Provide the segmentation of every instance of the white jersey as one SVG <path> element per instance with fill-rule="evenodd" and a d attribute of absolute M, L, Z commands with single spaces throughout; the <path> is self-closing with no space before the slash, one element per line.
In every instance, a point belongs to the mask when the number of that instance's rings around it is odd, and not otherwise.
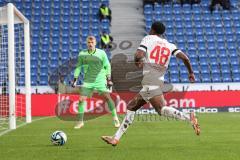
<path fill-rule="evenodd" d="M 176 56 L 177 54 L 181 52 L 181 50 L 177 49 L 176 45 L 175 45 L 160 37 L 156 35 L 146 35 L 142 40 L 140 45 L 138 49 L 139 49 L 145 52 L 146 54 L 144 62 L 143 71 L 144 78 L 143 79 L 143 83 L 146 84 L 146 83 L 154 85 L 153 83 L 157 83 L 158 80 L 164 81 L 164 75 L 167 69 L 172 55 Z"/>

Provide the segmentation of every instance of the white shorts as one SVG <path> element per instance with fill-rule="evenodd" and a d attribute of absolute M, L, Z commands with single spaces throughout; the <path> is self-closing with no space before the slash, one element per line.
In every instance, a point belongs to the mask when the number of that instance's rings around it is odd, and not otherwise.
<path fill-rule="evenodd" d="M 139 93 L 146 102 L 147 102 L 152 98 L 156 96 L 160 95 L 164 93 L 169 92 L 172 90 L 173 90 L 173 85 L 169 84 L 165 84 L 163 81 L 161 84 L 157 86 L 155 85 L 143 85 L 143 87 Z"/>

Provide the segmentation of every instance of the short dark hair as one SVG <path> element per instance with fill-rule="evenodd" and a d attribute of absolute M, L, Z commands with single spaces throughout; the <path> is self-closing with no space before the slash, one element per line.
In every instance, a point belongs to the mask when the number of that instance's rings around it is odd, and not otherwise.
<path fill-rule="evenodd" d="M 155 33 L 162 35 L 165 31 L 165 25 L 159 21 L 157 21 L 153 23 L 151 27 L 151 29 L 155 31 Z"/>

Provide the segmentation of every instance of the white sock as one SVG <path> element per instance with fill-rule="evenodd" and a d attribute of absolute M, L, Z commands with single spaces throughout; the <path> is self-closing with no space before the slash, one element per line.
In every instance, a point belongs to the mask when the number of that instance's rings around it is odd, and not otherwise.
<path fill-rule="evenodd" d="M 168 117 L 175 118 L 181 120 L 185 120 L 190 121 L 190 115 L 189 115 L 178 110 L 172 107 L 164 106 L 161 110 L 161 115 L 166 116 L 164 117 Z"/>
<path fill-rule="evenodd" d="M 133 120 L 134 120 L 135 112 L 136 111 L 133 111 L 127 110 L 125 117 L 116 133 L 115 133 L 114 137 L 116 140 L 120 140 L 120 139 L 122 136 L 126 131 L 130 124 L 132 124 Z"/>

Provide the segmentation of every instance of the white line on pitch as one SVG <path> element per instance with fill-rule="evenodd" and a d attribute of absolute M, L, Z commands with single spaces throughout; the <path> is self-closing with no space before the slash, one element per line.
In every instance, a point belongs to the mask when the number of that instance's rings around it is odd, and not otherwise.
<path fill-rule="evenodd" d="M 55 117 L 56 116 L 52 116 L 50 117 L 43 117 L 38 119 L 32 120 L 32 123 L 37 121 L 46 119 Z M 4 130 L 1 134 L 0 132 L 0 137 L 12 131 L 14 131 L 9 129 L 5 131 Z M 17 128 L 23 127 L 24 126 L 28 124 L 29 123 L 24 123 L 19 125 L 18 124 Z M 31 124 L 31 123 L 30 122 L 30 124 Z"/>

